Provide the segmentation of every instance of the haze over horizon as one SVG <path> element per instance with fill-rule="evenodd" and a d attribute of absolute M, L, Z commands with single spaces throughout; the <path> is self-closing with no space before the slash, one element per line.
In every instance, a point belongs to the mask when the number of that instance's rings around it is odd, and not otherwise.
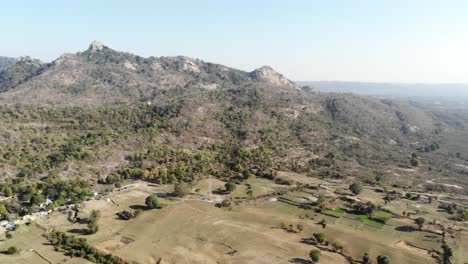
<path fill-rule="evenodd" d="M 364 1 L 328 1 L 324 2 L 296 1 L 281 2 L 261 1 L 240 1 L 225 3 L 208 0 L 195 3 L 190 1 L 136 1 L 129 3 L 122 1 L 104 1 L 94 2 L 87 0 L 75 3 L 22 1 L 4 3 L 1 17 L 3 42 L 0 48 L 0 56 L 29 56 L 49 62 L 64 53 L 84 50 L 92 40 L 99 40 L 113 49 L 127 51 L 144 56 L 162 56 L 185 55 L 249 71 L 264 65 L 269 65 L 289 78 L 295 80 L 318 80 L 403 83 L 468 83 L 468 49 L 468 3 L 464 1 L 396 1 L 386 2 Z"/>

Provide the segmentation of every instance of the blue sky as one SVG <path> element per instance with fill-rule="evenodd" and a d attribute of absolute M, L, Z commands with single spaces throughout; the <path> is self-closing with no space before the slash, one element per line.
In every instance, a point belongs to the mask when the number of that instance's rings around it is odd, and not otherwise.
<path fill-rule="evenodd" d="M 162 56 L 185 55 L 250 71 L 262 65 L 269 65 L 293 80 L 332 80 L 398 82 L 468 82 L 468 1 L 394 0 L 326 0 L 321 1 L 305 0 L 285 0 L 281 1 L 249 0 L 150 1 L 88 0 L 72 1 L 0 0 L 0 56 L 18 56 L 27 55 L 49 61 L 66 52 L 74 52 L 86 49 L 92 40 L 99 40 L 109 47 L 145 56 Z"/>

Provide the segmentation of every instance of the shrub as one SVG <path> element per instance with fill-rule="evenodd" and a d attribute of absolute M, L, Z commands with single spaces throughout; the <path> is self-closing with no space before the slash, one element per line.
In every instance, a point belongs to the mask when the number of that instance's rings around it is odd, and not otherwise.
<path fill-rule="evenodd" d="M 148 196 L 145 201 L 146 206 L 150 209 L 152 209 L 159 208 L 160 206 L 159 200 L 157 195 L 153 194 L 153 195 Z"/>
<path fill-rule="evenodd" d="M 357 195 L 361 193 L 362 191 L 362 184 L 360 182 L 356 182 L 352 184 L 349 187 L 349 188 L 353 194 Z"/>
<path fill-rule="evenodd" d="M 321 253 L 320 250 L 314 249 L 309 252 L 309 256 L 312 262 L 314 263 L 318 263 L 320 260 Z"/>
<path fill-rule="evenodd" d="M 17 254 L 21 251 L 15 246 L 10 246 L 5 252 L 6 254 L 11 255 Z"/>

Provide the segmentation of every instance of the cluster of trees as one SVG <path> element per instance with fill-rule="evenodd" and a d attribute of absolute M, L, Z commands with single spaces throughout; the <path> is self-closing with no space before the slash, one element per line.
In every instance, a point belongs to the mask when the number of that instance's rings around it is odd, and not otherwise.
<path fill-rule="evenodd" d="M 226 191 L 230 192 L 234 191 L 235 187 L 234 181 L 242 181 L 247 179 L 253 175 L 273 179 L 276 175 L 272 169 L 273 165 L 272 154 L 268 149 L 261 146 L 252 149 L 248 149 L 235 139 L 231 138 L 227 138 L 223 143 L 210 145 L 201 147 L 196 151 L 184 149 L 180 147 L 175 148 L 162 144 L 149 148 L 145 151 L 132 154 L 126 158 L 129 162 L 127 167 L 119 169 L 116 173 L 112 173 L 104 179 L 100 179 L 98 183 L 107 184 L 118 184 L 125 179 L 138 179 L 161 184 L 191 182 L 199 179 L 202 175 L 211 174 L 220 178 L 227 180 Z"/>
<path fill-rule="evenodd" d="M 437 150 L 440 149 L 440 145 L 436 142 L 431 143 L 433 144 L 427 145 L 418 149 L 419 151 L 424 152 L 432 152 Z"/>
<path fill-rule="evenodd" d="M 389 216 L 383 216 L 379 215 L 373 212 L 377 210 L 382 210 L 382 208 L 369 201 L 370 202 L 360 202 L 354 203 L 352 206 L 355 214 L 366 215 L 372 220 L 380 222 L 384 224 L 389 220 Z"/>
<path fill-rule="evenodd" d="M 86 239 L 82 238 L 77 238 L 73 236 L 69 236 L 62 232 L 58 231 L 51 231 L 47 236 L 48 241 L 54 246 L 55 250 L 62 252 L 70 256 L 78 257 L 86 259 L 91 262 L 95 263 L 104 264 L 125 264 L 126 262 L 121 259 L 110 254 L 103 254 L 87 243 Z"/>
<path fill-rule="evenodd" d="M 465 209 L 465 208 L 454 203 L 441 203 L 439 206 L 440 208 L 445 210 L 451 215 L 453 216 L 450 218 L 456 221 L 460 221 L 462 222 L 464 221 L 468 221 L 468 209 Z"/>
<path fill-rule="evenodd" d="M 34 207 L 46 202 L 46 198 L 48 198 L 53 202 L 47 206 L 50 210 L 65 204 L 76 204 L 81 202 L 91 195 L 90 187 L 87 181 L 80 179 L 74 179 L 66 180 L 61 178 L 55 173 L 51 172 L 45 180 L 39 180 L 35 182 L 32 182 L 23 178 L 15 178 L 1 185 L 0 189 L 4 195 L 12 197 L 9 203 L 4 204 L 0 204 L 0 218 L 7 219 L 9 214 L 8 213 L 15 213 L 21 216 L 23 215 L 30 214 L 34 209 Z M 6 211 L 2 210 L 2 207 L 5 207 Z"/>
<path fill-rule="evenodd" d="M 149 143 L 161 129 L 169 129 L 171 125 L 170 119 L 178 115 L 182 104 L 176 102 L 165 105 L 151 106 L 144 104 L 123 105 L 83 106 L 76 107 L 66 106 L 60 107 L 36 106 L 18 106 L 12 107 L 0 106 L 0 133 L 7 138 L 6 143 L 0 147 L 0 167 L 5 168 L 12 173 L 16 173 L 18 178 L 1 185 L 1 192 L 6 196 L 17 196 L 19 201 L 8 207 L 9 212 L 24 214 L 32 211 L 31 207 L 44 202 L 46 197 L 56 201 L 53 206 L 78 202 L 88 195 L 87 187 L 72 182 L 69 187 L 65 181 L 43 182 L 36 183 L 39 179 L 63 169 L 64 164 L 79 160 L 98 158 L 98 149 L 111 143 L 122 145 L 127 144 L 133 140 L 149 139 Z M 180 176 L 180 172 L 188 174 L 192 172 L 174 168 L 175 174 Z M 110 176 L 108 181 L 113 182 L 120 181 Z M 31 126 L 22 124 L 40 124 L 41 127 Z M 137 175 L 138 171 L 130 171 L 131 176 Z M 167 166 L 170 175 L 172 166 Z"/>
<path fill-rule="evenodd" d="M 290 233 L 300 233 L 302 232 L 304 228 L 302 224 L 298 224 L 294 225 L 292 224 L 288 224 L 285 222 L 281 222 L 280 224 L 280 228 Z"/>

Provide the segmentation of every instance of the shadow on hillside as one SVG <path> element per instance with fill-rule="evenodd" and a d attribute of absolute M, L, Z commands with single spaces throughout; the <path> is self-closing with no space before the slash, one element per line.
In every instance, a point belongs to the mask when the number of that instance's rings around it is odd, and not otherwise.
<path fill-rule="evenodd" d="M 308 260 L 300 258 L 292 258 L 294 259 L 290 259 L 289 262 L 289 263 L 302 264 L 311 264 L 312 262 Z"/>
<path fill-rule="evenodd" d="M 134 210 L 148 210 L 148 207 L 145 205 L 131 205 L 128 207 Z"/>
<path fill-rule="evenodd" d="M 398 227 L 395 227 L 395 230 L 402 232 L 411 232 L 418 231 L 417 229 L 411 226 L 402 226 Z"/>
<path fill-rule="evenodd" d="M 215 190 L 213 190 L 212 193 L 218 195 L 225 195 L 230 193 L 225 190 L 219 189 Z"/>
<path fill-rule="evenodd" d="M 310 238 L 301 238 L 301 241 L 300 242 L 304 244 L 311 245 L 316 245 L 317 243 L 314 239 Z"/>
<path fill-rule="evenodd" d="M 71 229 L 66 232 L 68 232 L 74 234 L 84 235 L 88 235 L 89 234 L 89 230 L 88 229 L 80 228 L 82 229 L 78 228 L 73 228 L 75 229 Z"/>

